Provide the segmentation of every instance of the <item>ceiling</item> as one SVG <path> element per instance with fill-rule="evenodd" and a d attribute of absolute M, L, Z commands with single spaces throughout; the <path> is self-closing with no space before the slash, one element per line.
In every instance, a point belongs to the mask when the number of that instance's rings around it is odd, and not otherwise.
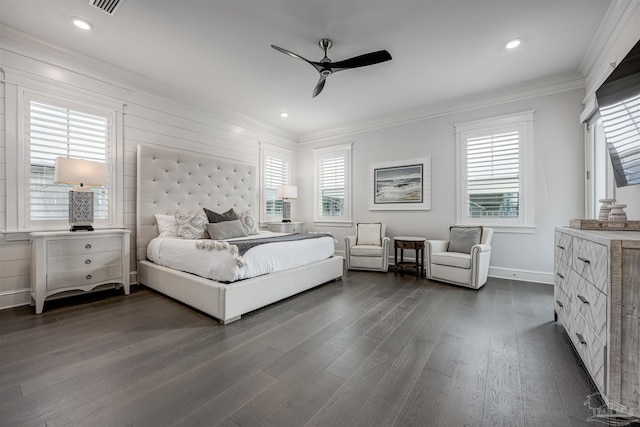
<path fill-rule="evenodd" d="M 564 73 L 577 72 L 609 5 L 609 0 L 215 0 L 124 0 L 112 16 L 88 4 L 87 0 L 0 0 L 0 23 L 75 53 L 101 60 L 209 103 L 214 106 L 250 117 L 262 123 L 302 135 L 405 114 L 457 99 Z M 323 56 L 317 40 L 326 37 L 334 41 L 328 57 L 335 61 L 386 48 L 394 60 L 372 66 L 340 72 L 329 77 L 323 92 L 314 99 L 311 95 L 319 75 L 309 64 L 275 51 L 269 44 L 278 45 L 313 61 L 319 61 Z M 70 16 L 84 17 L 94 25 L 93 30 L 84 32 L 71 25 Z M 518 49 L 508 51 L 502 46 L 505 41 L 517 35 L 525 40 Z M 290 114 L 286 119 L 279 117 L 284 110 Z"/>

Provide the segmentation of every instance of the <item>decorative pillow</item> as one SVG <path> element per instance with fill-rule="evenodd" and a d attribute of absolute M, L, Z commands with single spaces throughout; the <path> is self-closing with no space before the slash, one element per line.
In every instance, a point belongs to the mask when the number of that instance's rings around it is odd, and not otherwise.
<path fill-rule="evenodd" d="M 482 234 L 482 226 L 472 227 L 462 227 L 454 226 L 450 228 L 450 236 L 448 250 L 449 252 L 470 253 L 473 245 L 480 243 Z"/>
<path fill-rule="evenodd" d="M 247 235 L 252 235 L 259 234 L 260 231 L 258 222 L 254 216 L 252 216 L 252 211 L 248 210 L 238 214 L 238 218 L 241 222 Z"/>
<path fill-rule="evenodd" d="M 367 245 L 382 246 L 382 223 L 358 223 L 356 230 L 356 245 Z"/>
<path fill-rule="evenodd" d="M 215 223 L 207 223 L 207 229 L 211 239 L 218 240 L 223 240 L 231 238 L 240 237 L 246 237 L 247 235 L 240 220 L 233 220 L 229 221 L 223 221 Z"/>
<path fill-rule="evenodd" d="M 158 227 L 159 233 L 159 237 L 170 237 L 174 238 L 178 237 L 178 234 L 175 215 L 154 214 Z"/>
<path fill-rule="evenodd" d="M 232 208 L 225 212 L 221 214 L 210 210 L 204 207 L 204 211 L 208 219 L 208 222 L 213 223 L 228 221 L 239 219 L 236 213 L 233 208 Z"/>
<path fill-rule="evenodd" d="M 206 228 L 208 221 L 203 209 L 191 214 L 180 210 L 176 210 L 175 215 L 177 227 L 177 233 L 178 237 L 186 239 L 205 239 L 209 237 Z"/>

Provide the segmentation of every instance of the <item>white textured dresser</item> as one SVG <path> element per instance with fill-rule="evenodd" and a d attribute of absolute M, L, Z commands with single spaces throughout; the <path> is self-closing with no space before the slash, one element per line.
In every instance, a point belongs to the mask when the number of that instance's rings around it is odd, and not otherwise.
<path fill-rule="evenodd" d="M 576 350 L 600 392 L 607 402 L 609 409 L 640 417 L 640 232 L 590 231 L 559 227 L 555 231 L 555 277 L 554 298 L 556 320 L 560 319 Z"/>
<path fill-rule="evenodd" d="M 30 233 L 31 239 L 31 296 L 35 304 L 36 314 L 42 313 L 45 299 L 52 295 L 73 290 L 87 291 L 104 284 L 122 284 L 126 295 L 130 293 L 129 271 L 130 231 L 122 229 L 75 232 L 66 231 Z"/>

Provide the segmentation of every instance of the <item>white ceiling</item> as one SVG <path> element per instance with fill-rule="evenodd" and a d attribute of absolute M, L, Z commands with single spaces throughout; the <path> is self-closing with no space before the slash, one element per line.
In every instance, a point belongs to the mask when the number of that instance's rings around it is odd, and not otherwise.
<path fill-rule="evenodd" d="M 215 106 L 238 113 L 299 135 L 342 127 L 354 123 L 381 119 L 422 109 L 451 100 L 564 73 L 577 72 L 610 2 L 606 0 L 255 0 L 124 0 L 113 17 L 97 9 L 84 0 L 0 0 L 0 23 L 76 53 L 104 61 L 154 81 L 203 99 Z M 393 61 L 338 73 L 329 77 L 323 92 L 316 98 L 310 97 L 319 75 L 310 65 L 271 49 L 269 44 L 275 44 L 316 62 L 323 57 L 317 42 L 325 36 L 335 43 L 328 56 L 335 61 L 386 48 L 393 57 Z M 84 17 L 94 24 L 92 32 L 82 32 L 70 24 L 70 16 Z M 524 44 L 514 52 L 501 47 L 505 40 L 517 36 L 524 37 Z M 285 110 L 291 115 L 284 120 L 278 115 Z"/>

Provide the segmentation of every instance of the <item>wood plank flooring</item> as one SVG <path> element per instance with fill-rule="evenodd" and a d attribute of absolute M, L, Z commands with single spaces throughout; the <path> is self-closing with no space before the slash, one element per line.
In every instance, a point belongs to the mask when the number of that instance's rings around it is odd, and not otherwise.
<path fill-rule="evenodd" d="M 231 426 L 585 426 L 592 413 L 583 403 L 594 391 L 560 324 L 553 321 L 553 286 L 492 279 L 479 291 L 389 273 L 347 272 L 341 281 L 333 282 L 243 316 L 240 321 L 223 327 L 213 319 L 142 286 L 133 286 L 130 297 L 114 291 L 47 302 L 43 315 L 35 315 L 32 307 L 24 306 L 0 311 L 0 426 Z"/>

